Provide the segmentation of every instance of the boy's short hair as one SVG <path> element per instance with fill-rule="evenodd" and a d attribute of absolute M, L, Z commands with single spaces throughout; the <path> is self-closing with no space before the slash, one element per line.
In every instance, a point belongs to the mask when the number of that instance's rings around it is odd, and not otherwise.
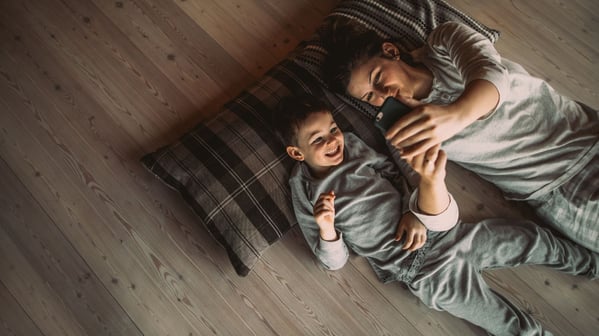
<path fill-rule="evenodd" d="M 300 125 L 313 113 L 325 111 L 331 113 L 332 110 L 330 105 L 320 98 L 310 95 L 302 95 L 300 96 L 292 96 L 284 97 L 279 103 L 273 114 L 273 124 L 275 133 L 281 142 L 286 146 L 292 145 L 297 147 L 297 135 Z"/>

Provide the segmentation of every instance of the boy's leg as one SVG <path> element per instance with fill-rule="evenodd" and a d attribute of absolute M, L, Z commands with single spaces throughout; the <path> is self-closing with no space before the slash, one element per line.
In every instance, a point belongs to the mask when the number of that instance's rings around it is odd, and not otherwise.
<path fill-rule="evenodd" d="M 553 191 L 541 200 L 533 200 L 528 202 L 542 220 L 575 242 L 595 252 L 599 253 L 599 158 L 598 154 L 586 166 L 583 170 L 559 188 Z"/>
<path fill-rule="evenodd" d="M 412 283 L 409 287 L 413 294 L 420 298 L 422 302 L 431 308 L 447 312 L 482 328 L 492 335 L 508 335 L 512 336 L 519 335 L 551 335 L 551 333 L 543 329 L 542 325 L 531 316 L 513 304 L 505 297 L 489 288 L 479 270 L 465 264 L 453 264 L 438 270 L 434 275 L 423 277 Z"/>
<path fill-rule="evenodd" d="M 487 269 L 518 266 L 524 264 L 544 265 L 571 274 L 588 274 L 597 278 L 597 268 L 599 264 L 599 256 L 569 241 L 557 238 L 548 231 L 529 221 L 497 219 L 493 219 L 474 224 L 461 224 L 441 235 L 433 244 L 420 271 L 409 287 L 424 303 L 433 308 L 446 311 L 479 326 L 496 335 L 533 335 L 546 334 L 539 323 L 529 315 L 489 288 L 481 274 L 482 270 Z"/>

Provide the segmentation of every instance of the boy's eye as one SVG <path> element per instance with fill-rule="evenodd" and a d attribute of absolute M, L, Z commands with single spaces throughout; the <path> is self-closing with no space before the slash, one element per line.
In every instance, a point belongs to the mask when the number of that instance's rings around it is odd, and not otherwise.
<path fill-rule="evenodd" d="M 312 143 L 313 144 L 319 144 L 323 142 L 323 137 L 319 137 L 315 139 L 314 139 Z"/>
<path fill-rule="evenodd" d="M 369 92 L 365 97 L 365 101 L 368 102 L 370 102 L 372 98 L 373 94 L 373 92 Z"/>
<path fill-rule="evenodd" d="M 337 133 L 339 129 L 337 128 L 339 127 L 334 126 L 336 127 L 332 127 L 330 131 L 331 134 L 333 134 Z"/>

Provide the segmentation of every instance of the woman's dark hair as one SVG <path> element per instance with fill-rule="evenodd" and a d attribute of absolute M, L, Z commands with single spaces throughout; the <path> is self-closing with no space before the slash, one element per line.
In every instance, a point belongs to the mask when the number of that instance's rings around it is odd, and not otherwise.
<path fill-rule="evenodd" d="M 327 20 L 325 32 L 321 37 L 326 49 L 328 50 L 328 54 L 323 64 L 323 71 L 324 79 L 331 90 L 341 93 L 346 93 L 347 88 L 353 69 L 370 59 L 376 56 L 383 56 L 382 45 L 385 40 L 374 31 L 369 29 L 353 19 L 337 16 Z"/>
<path fill-rule="evenodd" d="M 321 37 L 323 43 L 328 52 L 328 54 L 323 63 L 323 73 L 325 82 L 331 90 L 340 93 L 347 93 L 347 89 L 351 76 L 351 72 L 357 67 L 374 57 L 384 56 L 382 46 L 384 42 L 394 42 L 393 40 L 385 39 L 379 35 L 373 30 L 368 28 L 355 20 L 341 16 L 335 16 L 327 19 Z M 402 60 L 410 65 L 415 66 L 410 54 L 405 52 L 399 54 Z"/>
<path fill-rule="evenodd" d="M 331 108 L 329 104 L 320 98 L 305 94 L 307 95 L 291 96 L 284 97 L 279 103 L 273 114 L 273 126 L 275 133 L 279 139 L 285 146 L 292 145 L 297 145 L 297 135 L 299 128 L 304 121 L 313 113 L 326 111 L 331 113 Z"/>

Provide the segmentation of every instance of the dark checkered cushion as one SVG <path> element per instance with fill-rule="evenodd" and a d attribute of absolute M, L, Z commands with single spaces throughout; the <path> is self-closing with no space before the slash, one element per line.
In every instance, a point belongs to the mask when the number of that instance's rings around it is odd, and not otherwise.
<path fill-rule="evenodd" d="M 322 46 L 316 33 L 313 39 L 301 45 L 295 55 L 275 66 L 263 78 L 227 104 L 218 115 L 206 122 L 201 123 L 181 137 L 179 141 L 148 154 L 141 159 L 142 164 L 168 185 L 178 191 L 213 236 L 225 248 L 238 275 L 247 275 L 266 248 L 274 243 L 296 223 L 292 210 L 287 180 L 293 161 L 287 157 L 283 147 L 276 139 L 269 126 L 269 116 L 282 96 L 309 93 L 326 97 L 335 108 L 335 117 L 342 129 L 354 132 L 376 149 L 385 150 L 383 139 L 371 122 L 372 108 L 348 98 L 329 93 L 320 80 L 320 65 L 327 49 Z M 386 35 L 400 38 L 408 49 L 419 45 L 433 28 L 444 21 L 451 20 L 467 23 L 494 41 L 498 36 L 497 32 L 484 27 L 440 0 L 384 1 L 367 1 L 345 0 L 330 15 L 342 15 L 355 18 Z"/>

